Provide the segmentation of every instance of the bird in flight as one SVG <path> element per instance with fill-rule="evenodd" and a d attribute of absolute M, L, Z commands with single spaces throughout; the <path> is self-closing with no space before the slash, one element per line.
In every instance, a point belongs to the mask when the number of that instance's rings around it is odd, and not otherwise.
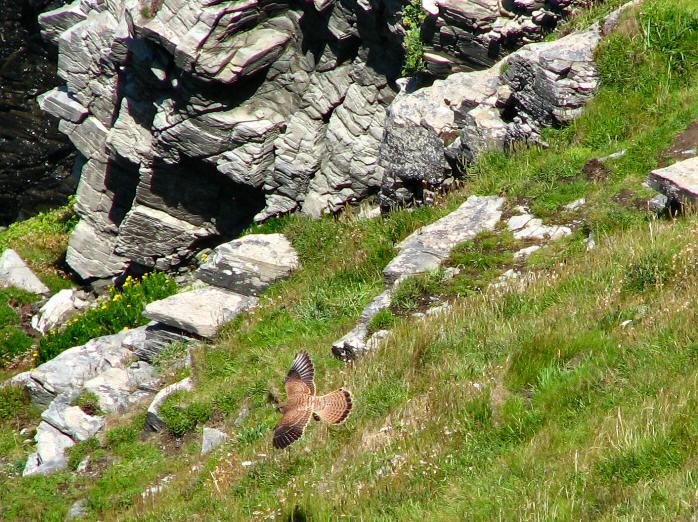
<path fill-rule="evenodd" d="M 324 421 L 331 424 L 340 424 L 346 420 L 352 408 L 352 397 L 350 392 L 341 388 L 329 394 L 317 396 L 314 380 L 314 368 L 308 352 L 302 351 L 297 354 L 285 380 L 285 387 L 287 395 L 287 403 L 280 408 L 283 415 L 274 431 L 273 444 L 276 449 L 284 449 L 300 438 L 311 418 Z"/>

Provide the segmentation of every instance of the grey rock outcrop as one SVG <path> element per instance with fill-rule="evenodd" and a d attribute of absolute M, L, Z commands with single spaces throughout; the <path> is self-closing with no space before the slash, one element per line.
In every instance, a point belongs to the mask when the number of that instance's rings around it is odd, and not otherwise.
<path fill-rule="evenodd" d="M 381 188 L 381 204 L 383 208 L 422 199 L 423 190 L 436 190 L 454 175 L 454 169 L 463 168 L 458 163 L 473 163 L 480 154 L 489 150 L 503 150 L 516 141 L 537 141 L 544 127 L 566 123 L 577 117 L 598 88 L 599 76 L 594 61 L 594 52 L 601 39 L 601 30 L 598 24 L 584 31 L 573 33 L 555 41 L 527 45 L 488 69 L 481 71 L 456 73 L 414 93 L 400 93 L 389 108 L 379 161 L 385 172 Z"/>
<path fill-rule="evenodd" d="M 137 0 L 77 1 L 41 16 L 44 35 L 59 46 L 59 74 L 67 84 L 42 96 L 42 108 L 61 119 L 60 127 L 81 153 L 77 211 L 82 219 L 71 238 L 66 262 L 84 279 L 109 278 L 131 266 L 169 270 L 187 263 L 202 246 L 212 246 L 235 237 L 247 224 L 297 210 L 316 217 L 377 193 L 387 180 L 397 202 L 410 200 L 422 178 L 419 173 L 423 167 L 430 184 L 439 185 L 449 174 L 441 136 L 416 125 L 405 127 L 391 120 L 384 131 L 403 57 L 402 4 L 383 0 L 372 2 L 246 2 L 205 2 L 201 0 L 165 0 L 144 8 Z M 424 30 L 432 45 L 427 55 L 443 65 L 467 61 L 487 65 L 501 54 L 539 37 L 578 5 L 578 0 L 559 0 L 553 7 L 524 2 L 503 15 L 496 1 L 460 2 L 433 2 L 433 15 Z M 511 134 L 495 112 L 470 110 L 471 130 L 453 129 L 464 149 L 480 149 L 493 140 L 501 142 Z M 540 82 L 544 76 L 527 69 Z"/>
<path fill-rule="evenodd" d="M 474 237 L 481 232 L 494 229 L 501 218 L 504 199 L 496 196 L 470 196 L 458 209 L 429 225 L 421 228 L 414 232 L 397 245 L 398 254 L 388 263 L 383 272 L 386 283 L 386 290 L 373 299 L 364 309 L 355 327 L 343 337 L 333 343 L 332 351 L 335 356 L 344 360 L 351 360 L 367 352 L 377 343 L 367 343 L 371 320 L 382 310 L 390 306 L 394 291 L 404 278 L 435 270 L 447 259 L 455 246 Z"/>
<path fill-rule="evenodd" d="M 103 428 L 105 421 L 103 417 L 85 413 L 80 407 L 71 405 L 75 397 L 73 394 L 62 394 L 56 398 L 42 414 L 42 420 L 54 427 L 75 441 L 84 441 L 94 436 L 99 430 Z"/>
<path fill-rule="evenodd" d="M 35 275 L 18 254 L 13 249 L 6 249 L 0 257 L 0 287 L 8 287 L 20 289 L 29 292 L 37 294 L 48 294 L 50 291 L 48 287 L 42 283 L 40 279 Z"/>
<path fill-rule="evenodd" d="M 400 278 L 436 270 L 458 244 L 473 238 L 483 231 L 493 230 L 501 217 L 504 198 L 492 196 L 470 196 L 458 209 L 433 223 L 417 230 L 397 245 L 398 254 L 388 263 L 383 272 L 386 282 L 391 285 Z"/>
<path fill-rule="evenodd" d="M 282 234 L 257 234 L 245 236 L 215 248 L 206 261 L 196 272 L 196 277 L 206 283 L 231 290 L 244 295 L 257 296 L 275 281 L 288 277 L 299 265 L 298 256 L 291 244 Z"/>
<path fill-rule="evenodd" d="M 65 450 L 75 445 L 75 442 L 70 437 L 43 420 L 39 425 L 35 437 L 36 443 L 36 452 L 29 456 L 23 472 L 23 476 L 40 475 L 44 475 L 56 472 L 66 468 L 68 463 Z"/>

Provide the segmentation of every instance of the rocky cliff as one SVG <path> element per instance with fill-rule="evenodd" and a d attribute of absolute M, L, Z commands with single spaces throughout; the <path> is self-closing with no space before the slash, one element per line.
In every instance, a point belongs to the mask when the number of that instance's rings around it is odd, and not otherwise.
<path fill-rule="evenodd" d="M 65 136 L 58 132 L 56 120 L 41 111 L 36 102 L 36 96 L 59 84 L 55 67 L 55 48 L 42 41 L 36 16 L 43 10 L 55 8 L 63 4 L 62 0 L 0 0 L 0 227 L 48 206 L 63 204 L 75 189 L 76 181 L 70 177 L 74 162 L 74 150 Z"/>
<path fill-rule="evenodd" d="M 186 263 L 196 250 L 234 236 L 247 224 L 297 210 L 316 217 L 382 191 L 384 206 L 422 197 L 421 182 L 435 189 L 453 174 L 450 162 L 463 151 L 435 145 L 434 139 L 452 141 L 470 105 L 460 94 L 456 126 L 445 135 L 399 125 L 394 98 L 401 89 L 414 88 L 399 80 L 403 58 L 402 3 L 389 0 L 293 1 L 252 0 L 241 2 L 189 0 L 79 0 L 40 17 L 45 37 L 59 44 L 59 74 L 67 84 L 41 96 L 42 108 L 61 118 L 60 128 L 81 152 L 77 211 L 82 219 L 70 242 L 67 261 L 83 279 L 110 277 L 127 269 L 171 269 Z M 490 65 L 510 49 L 540 36 L 562 16 L 579 4 L 577 0 L 515 4 L 506 8 L 497 2 L 424 3 L 431 14 L 425 23 L 426 59 L 434 73 Z M 544 67 L 501 81 L 498 66 L 463 80 L 481 93 L 480 98 L 502 101 L 501 112 L 514 103 L 498 87 L 526 90 L 525 84 L 544 74 Z M 415 166 L 405 165 L 405 159 L 429 166 L 414 176 Z M 514 123 L 519 130 L 526 122 L 521 117 Z M 437 104 L 450 103 L 443 95 Z"/>

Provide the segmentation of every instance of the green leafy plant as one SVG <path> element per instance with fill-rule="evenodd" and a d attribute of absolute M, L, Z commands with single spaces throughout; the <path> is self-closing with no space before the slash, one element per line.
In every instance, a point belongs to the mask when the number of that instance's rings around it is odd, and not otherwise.
<path fill-rule="evenodd" d="M 405 60 L 402 73 L 407 76 L 412 76 L 421 71 L 426 71 L 426 63 L 424 59 L 424 43 L 422 39 L 421 28 L 428 14 L 422 9 L 420 0 L 412 0 L 404 9 L 403 14 L 402 23 L 406 30 L 404 41 L 405 53 Z"/>
<path fill-rule="evenodd" d="M 139 326 L 147 322 L 142 313 L 146 305 L 150 302 L 168 297 L 177 292 L 177 286 L 173 279 L 162 273 L 145 274 L 141 280 L 133 279 L 129 275 L 121 290 L 114 289 L 110 290 L 110 298 L 97 307 L 89 310 L 68 322 L 67 327 L 63 330 L 51 330 L 40 342 L 36 357 L 37 362 L 41 363 L 51 359 L 68 348 L 80 345 L 95 337 L 113 334 L 125 329 Z"/>
<path fill-rule="evenodd" d="M 175 436 L 180 437 L 193 430 L 196 426 L 209 420 L 212 416 L 212 406 L 206 403 L 195 401 L 186 403 L 185 394 L 181 393 L 175 393 L 170 396 L 161 407 L 159 412 L 165 423 L 169 432 Z"/>

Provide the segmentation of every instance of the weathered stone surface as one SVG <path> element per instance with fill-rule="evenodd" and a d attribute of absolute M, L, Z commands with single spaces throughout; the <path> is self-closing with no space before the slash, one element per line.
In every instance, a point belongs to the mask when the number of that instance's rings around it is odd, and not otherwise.
<path fill-rule="evenodd" d="M 224 432 L 215 428 L 203 427 L 201 455 L 206 455 L 220 446 L 228 440 L 229 436 Z"/>
<path fill-rule="evenodd" d="M 520 240 L 525 239 L 544 240 L 542 239 L 557 240 L 572 233 L 571 228 L 566 226 L 544 225 L 542 219 L 536 218 L 530 214 L 522 214 L 511 217 L 507 223 L 508 228 L 513 232 L 514 238 Z"/>
<path fill-rule="evenodd" d="M 63 352 L 51 360 L 30 371 L 25 379 L 25 384 L 33 401 L 40 405 L 48 406 L 47 398 L 52 398 L 62 393 L 74 393 L 81 389 L 86 382 L 110 368 L 125 368 L 133 358 L 133 353 L 121 346 L 126 331 L 118 334 L 96 338 L 81 346 L 71 348 Z"/>
<path fill-rule="evenodd" d="M 403 4 L 383 0 L 351 2 L 316 1 L 308 5 L 288 2 L 165 0 L 153 8 L 131 0 L 77 1 L 42 16 L 46 36 L 59 42 L 59 71 L 67 86 L 42 96 L 42 106 L 61 119 L 60 127 L 86 159 L 76 208 L 82 220 L 71 240 L 66 262 L 84 279 L 110 278 L 132 265 L 168 270 L 187 264 L 201 245 L 235 237 L 250 223 L 297 210 L 313 216 L 331 213 L 381 191 L 383 208 L 422 199 L 424 194 L 448 183 L 458 156 L 471 160 L 486 149 L 506 147 L 511 140 L 538 136 L 537 118 L 567 122 L 593 90 L 593 79 L 579 62 L 582 47 L 596 42 L 579 40 L 566 52 L 561 39 L 511 65 L 504 82 L 498 69 L 462 76 L 400 97 L 388 114 L 402 66 L 404 28 L 400 26 Z M 558 0 L 551 6 L 535 0 L 519 0 L 506 8 L 495 0 L 464 2 L 441 0 L 428 3 L 431 15 L 422 32 L 432 45 L 427 54 L 430 70 L 445 72 L 473 63 L 491 65 L 505 52 L 538 38 L 578 4 L 579 0 Z M 542 114 L 536 97 L 552 96 L 550 114 Z M 500 111 L 517 108 L 519 120 L 505 121 Z M 575 60 L 567 74 L 557 65 Z"/>
<path fill-rule="evenodd" d="M 274 282 L 287 277 L 297 268 L 299 263 L 297 253 L 289 241 L 281 234 L 254 234 L 243 237 L 216 247 L 206 261 L 196 272 L 196 277 L 209 284 L 228 289 L 243 295 L 258 296 Z"/>
<path fill-rule="evenodd" d="M 0 287 L 6 287 L 17 288 L 29 292 L 39 294 L 48 294 L 50 291 L 32 271 L 15 251 L 11 249 L 6 249 L 0 257 Z"/>
<path fill-rule="evenodd" d="M 67 514 L 65 520 L 67 522 L 80 519 L 88 515 L 87 501 L 85 499 L 81 499 L 74 502 Z"/>
<path fill-rule="evenodd" d="M 194 386 L 192 379 L 188 377 L 183 380 L 168 386 L 158 392 L 153 399 L 147 411 L 146 426 L 153 431 L 161 431 L 166 429 L 165 421 L 161 418 L 159 412 L 161 407 L 167 399 L 169 397 L 176 392 L 185 391 L 192 391 Z"/>
<path fill-rule="evenodd" d="M 86 440 L 94 436 L 99 430 L 103 428 L 105 421 L 103 417 L 99 416 L 87 415 L 80 407 L 71 405 L 75 397 L 75 394 L 61 394 L 53 400 L 48 409 L 42 412 L 42 419 L 49 424 L 77 442 Z"/>
<path fill-rule="evenodd" d="M 332 351 L 335 356 L 343 360 L 348 361 L 353 359 L 367 352 L 370 348 L 367 343 L 370 322 L 380 311 L 389 307 L 390 305 L 395 286 L 391 286 L 371 301 L 364 309 L 356 325 L 353 329 L 340 339 L 334 342 L 332 346 Z"/>
<path fill-rule="evenodd" d="M 219 328 L 240 314 L 255 307 L 257 303 L 257 298 L 238 294 L 213 287 L 208 287 L 179 293 L 165 299 L 148 304 L 145 309 L 144 314 L 147 318 L 202 337 L 211 338 L 215 336 Z"/>
<path fill-rule="evenodd" d="M 55 294 L 40 308 L 38 313 L 32 317 L 31 323 L 33 328 L 43 334 L 47 333 L 51 329 L 59 327 L 64 324 L 72 317 L 89 306 L 89 302 L 87 296 L 83 291 L 72 289 L 63 289 Z"/>
<path fill-rule="evenodd" d="M 131 405 L 156 392 L 158 380 L 155 374 L 155 369 L 149 364 L 143 361 L 137 361 L 124 368 L 110 368 L 84 383 L 84 389 L 95 394 L 99 401 L 100 408 L 106 412 L 124 412 Z"/>
<path fill-rule="evenodd" d="M 66 449 L 73 446 L 75 443 L 71 438 L 43 420 L 38 426 L 35 438 L 37 444 L 36 449 L 37 451 L 29 456 L 24 469 L 23 476 L 27 476 L 45 474 L 49 474 L 67 468 L 67 458 L 65 454 Z"/>
<path fill-rule="evenodd" d="M 147 325 L 131 330 L 130 334 L 124 339 L 123 346 L 131 350 L 140 359 L 150 363 L 154 363 L 162 351 L 173 343 L 188 343 L 195 339 L 190 333 L 155 322 L 152 322 Z"/>
<path fill-rule="evenodd" d="M 594 51 L 601 40 L 600 27 L 595 25 L 587 30 L 573 33 L 555 41 L 527 45 L 486 70 L 453 74 L 446 79 L 412 93 L 402 92 L 389 108 L 379 162 L 385 172 L 381 188 L 381 206 L 385 208 L 423 199 L 423 190 L 438 188 L 452 176 L 452 165 L 473 163 L 482 152 L 506 149 L 512 142 L 539 139 L 542 128 L 566 123 L 578 116 L 597 90 L 599 77 L 594 61 Z"/>
<path fill-rule="evenodd" d="M 677 162 L 667 167 L 654 170 L 651 173 L 648 180 L 649 185 L 663 194 L 672 201 L 684 204 L 694 202 L 698 196 L 698 157 L 694 157 L 686 160 Z"/>
<path fill-rule="evenodd" d="M 458 209 L 430 225 L 422 228 L 413 233 L 396 246 L 400 253 L 384 268 L 384 276 L 388 284 L 392 283 L 402 276 L 408 276 L 435 270 L 449 256 L 452 249 L 458 244 L 474 237 L 479 233 L 488 230 L 492 230 L 500 220 L 504 199 L 492 196 L 470 196 Z"/>

